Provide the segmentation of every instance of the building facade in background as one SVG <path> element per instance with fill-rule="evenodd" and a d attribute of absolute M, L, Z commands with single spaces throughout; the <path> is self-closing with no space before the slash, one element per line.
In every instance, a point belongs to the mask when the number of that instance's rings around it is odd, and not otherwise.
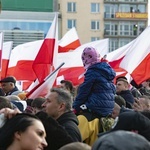
<path fill-rule="evenodd" d="M 92 41 L 93 41 L 105 38 L 109 38 L 109 50 L 112 51 L 128 43 L 134 39 L 147 27 L 148 23 L 148 0 L 93 0 L 83 1 L 85 2 L 78 0 L 59 0 L 59 11 L 61 15 L 62 27 L 62 34 L 65 34 L 68 30 L 74 26 L 76 27 L 79 36 L 82 44 Z"/>
<path fill-rule="evenodd" d="M 77 0 L 60 0 L 58 1 L 59 5 L 58 10 L 60 13 L 62 17 L 62 35 L 65 33 L 74 26 L 75 27 L 76 27 L 77 32 L 82 44 L 92 41 L 98 40 L 103 38 L 104 30 L 104 5 L 103 0 L 83 0 L 85 1 Z"/>
<path fill-rule="evenodd" d="M 147 26 L 148 24 L 148 1 L 146 0 L 104 0 L 104 9 L 105 7 L 104 16 L 104 38 L 109 38 L 110 40 L 110 51 L 111 51 L 128 43 L 138 36 Z"/>
<path fill-rule="evenodd" d="M 13 41 L 13 47 L 23 43 L 43 39 L 46 35 L 53 20 L 55 14 L 53 9 L 54 7 L 53 0 L 42 0 L 44 1 L 38 0 L 2 0 L 2 10 L 0 16 L 0 31 L 4 31 L 4 41 Z"/>
<path fill-rule="evenodd" d="M 14 40 L 14 46 L 20 44 L 36 40 L 40 40 L 44 38 L 51 24 L 54 17 L 55 12 L 59 12 L 59 40 L 70 28 L 75 27 L 82 44 L 101 39 L 105 38 L 109 38 L 109 50 L 112 51 L 128 43 L 134 39 L 147 27 L 148 23 L 148 0 L 2 0 L 2 10 L 0 16 L 0 31 L 4 31 L 4 40 L 7 41 Z"/>

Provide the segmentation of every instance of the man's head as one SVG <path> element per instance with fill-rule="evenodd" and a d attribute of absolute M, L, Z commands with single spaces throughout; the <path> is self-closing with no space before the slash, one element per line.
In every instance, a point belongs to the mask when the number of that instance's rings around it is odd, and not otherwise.
<path fill-rule="evenodd" d="M 118 131 L 111 132 L 109 133 L 104 135 L 97 140 L 94 144 L 92 148 L 92 150 L 149 150 L 150 148 L 150 144 L 148 140 L 147 140 L 142 136 L 132 132 L 120 130 Z"/>
<path fill-rule="evenodd" d="M 2 89 L 5 93 L 9 93 L 12 89 L 14 89 L 16 83 L 16 79 L 14 77 L 10 76 L 11 77 L 7 77 L 3 79 L 0 81 Z"/>
<path fill-rule="evenodd" d="M 35 113 L 35 114 L 39 112 L 40 110 L 41 112 L 43 108 L 42 105 L 45 101 L 46 99 L 42 97 L 37 97 L 39 98 L 35 98 L 32 102 L 31 105 L 33 108 L 33 113 Z"/>
<path fill-rule="evenodd" d="M 150 79 L 145 80 L 143 83 L 142 81 L 142 86 L 148 89 L 150 89 Z"/>
<path fill-rule="evenodd" d="M 51 92 L 46 99 L 46 101 L 41 105 L 45 108 L 44 109 L 48 115 L 55 119 L 58 119 L 62 114 L 71 110 L 72 106 L 72 97 L 70 93 L 65 90 L 64 90 L 60 88 L 53 88 L 52 87 Z"/>
<path fill-rule="evenodd" d="M 11 103 L 6 97 L 2 96 L 0 96 L 0 109 L 4 108 L 8 108 L 12 109 L 13 108 Z"/>
<path fill-rule="evenodd" d="M 73 91 L 73 87 L 74 89 L 72 82 L 67 80 L 61 80 L 61 82 L 59 83 L 61 83 L 60 87 L 66 90 L 67 90 L 72 93 Z"/>
<path fill-rule="evenodd" d="M 137 111 L 139 111 L 150 110 L 150 97 L 145 95 L 143 95 L 137 99 L 135 99 L 135 101 L 133 105 L 133 109 Z"/>
<path fill-rule="evenodd" d="M 128 90 L 129 88 L 129 84 L 127 80 L 122 78 L 121 78 L 117 80 L 116 83 L 116 92 L 119 93 L 122 91 Z"/>
<path fill-rule="evenodd" d="M 112 114 L 112 118 L 114 119 L 119 115 L 121 107 L 116 103 L 115 102 L 114 108 Z"/>

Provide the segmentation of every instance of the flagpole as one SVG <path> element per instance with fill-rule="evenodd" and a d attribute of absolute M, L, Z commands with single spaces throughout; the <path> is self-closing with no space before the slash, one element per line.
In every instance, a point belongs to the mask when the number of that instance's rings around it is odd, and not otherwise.
<path fill-rule="evenodd" d="M 40 83 L 36 86 L 28 93 L 27 92 L 26 97 L 28 97 L 38 88 L 46 81 L 56 72 L 65 64 L 64 62 L 62 63 L 51 73 Z"/>

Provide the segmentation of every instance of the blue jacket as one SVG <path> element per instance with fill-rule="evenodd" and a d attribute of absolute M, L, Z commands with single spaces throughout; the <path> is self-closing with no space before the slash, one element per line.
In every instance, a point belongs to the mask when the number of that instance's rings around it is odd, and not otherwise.
<path fill-rule="evenodd" d="M 112 113 L 114 106 L 114 98 L 116 91 L 116 89 L 113 83 L 113 79 L 115 78 L 115 71 L 111 68 L 109 64 L 105 62 L 99 62 L 101 63 L 97 63 L 89 67 L 85 74 L 85 78 L 83 83 L 80 85 L 78 94 L 73 104 L 73 107 L 77 112 L 80 111 L 80 106 L 83 104 L 85 104 L 89 110 L 101 116 L 106 116 Z"/>

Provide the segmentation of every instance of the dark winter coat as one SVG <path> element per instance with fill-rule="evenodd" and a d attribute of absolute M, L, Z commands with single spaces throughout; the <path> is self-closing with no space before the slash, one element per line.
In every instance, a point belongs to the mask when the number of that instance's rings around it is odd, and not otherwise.
<path fill-rule="evenodd" d="M 101 63 L 97 63 L 89 67 L 85 74 L 85 78 L 84 81 L 80 87 L 79 90 L 78 94 L 73 104 L 73 108 L 78 111 L 80 111 L 80 106 L 83 104 L 85 104 L 89 110 L 101 116 L 106 116 L 112 113 L 112 111 L 114 107 L 114 99 L 116 91 L 113 82 L 112 82 L 115 77 L 115 71 L 111 68 L 109 64 L 105 62 L 99 62 Z"/>
<path fill-rule="evenodd" d="M 48 146 L 43 150 L 57 150 L 61 147 L 69 143 L 70 143 L 74 142 L 70 135 L 67 132 L 63 127 L 64 126 L 59 125 L 59 123 L 51 117 L 48 117 L 46 113 L 42 112 L 40 112 L 36 114 L 37 117 L 38 115 L 38 117 L 42 122 L 45 128 L 46 132 L 46 140 L 48 144 Z"/>
<path fill-rule="evenodd" d="M 116 93 L 125 99 L 126 103 L 126 107 L 128 108 L 132 108 L 132 106 L 134 102 L 135 101 L 133 96 L 130 90 L 127 90 L 123 91 L 119 92 L 121 93 Z"/>
<path fill-rule="evenodd" d="M 6 97 L 8 95 L 10 95 L 14 92 L 19 91 L 19 89 L 15 86 L 10 92 L 6 93 Z"/>
<path fill-rule="evenodd" d="M 67 112 L 60 116 L 57 120 L 60 125 L 63 126 L 63 127 L 71 137 L 74 142 L 80 142 L 82 141 L 80 132 L 78 128 L 78 120 L 76 115 L 71 111 Z"/>

